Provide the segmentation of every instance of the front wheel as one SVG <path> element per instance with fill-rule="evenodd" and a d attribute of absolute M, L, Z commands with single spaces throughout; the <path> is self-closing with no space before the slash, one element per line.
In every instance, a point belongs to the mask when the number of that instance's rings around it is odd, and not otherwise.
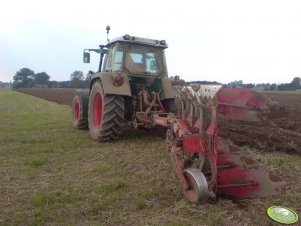
<path fill-rule="evenodd" d="M 113 139 L 118 139 L 121 133 L 121 129 L 123 124 L 124 116 L 124 99 L 122 96 L 114 95 L 108 95 L 104 94 L 104 92 L 101 81 L 99 80 L 93 84 L 90 94 L 89 101 L 88 113 L 89 129 L 92 139 L 100 141 L 112 140 Z"/>

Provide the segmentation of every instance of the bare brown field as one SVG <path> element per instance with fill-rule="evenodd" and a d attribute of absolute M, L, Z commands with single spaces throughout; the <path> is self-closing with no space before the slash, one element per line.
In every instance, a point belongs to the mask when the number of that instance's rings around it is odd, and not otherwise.
<path fill-rule="evenodd" d="M 227 120 L 219 121 L 219 133 L 222 137 L 231 139 L 231 141 L 240 146 L 248 146 L 259 150 L 272 151 L 282 151 L 284 152 L 301 154 L 301 93 L 285 92 L 264 92 L 262 94 L 274 101 L 276 101 L 280 104 L 288 107 L 288 116 L 269 120 L 262 122 L 242 122 Z"/>
<path fill-rule="evenodd" d="M 77 89 L 72 89 L 54 88 L 50 89 L 36 88 L 21 88 L 17 90 L 17 91 L 44 99 L 55 102 L 59 104 L 70 105 L 71 107 L 73 98 L 75 96 L 76 90 Z"/>
<path fill-rule="evenodd" d="M 273 151 L 281 151 L 301 154 L 301 92 L 263 92 L 262 94 L 274 101 L 276 101 L 280 104 L 288 107 L 289 113 L 287 117 L 269 120 L 262 122 L 242 122 L 230 120 L 219 120 L 219 135 L 224 138 L 229 139 L 234 143 L 240 146 L 246 146 L 258 149 L 258 150 Z M 70 105 L 72 104 L 72 100 L 76 91 L 75 89 L 43 89 L 34 88 L 30 89 L 18 89 L 18 91 L 61 104 Z"/>

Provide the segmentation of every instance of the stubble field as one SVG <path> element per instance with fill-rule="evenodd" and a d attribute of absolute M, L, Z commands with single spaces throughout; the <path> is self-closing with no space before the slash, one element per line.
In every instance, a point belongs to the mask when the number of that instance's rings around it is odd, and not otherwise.
<path fill-rule="evenodd" d="M 24 89 L 18 91 L 56 102 L 50 102 L 14 91 L 0 90 L 0 225 L 7 225 L 278 225 L 267 217 L 265 211 L 270 205 L 285 205 L 301 214 L 301 159 L 300 154 L 301 128 L 301 94 L 293 93 L 266 93 L 265 95 L 290 108 L 288 117 L 268 121 L 264 123 L 246 123 L 230 121 L 222 121 L 218 129 L 221 136 L 232 141 L 241 147 L 241 151 L 256 159 L 258 163 L 287 181 L 285 188 L 279 194 L 260 199 L 236 201 L 220 198 L 213 203 L 197 205 L 190 204 L 183 198 L 171 160 L 164 147 L 164 140 L 158 136 L 126 128 L 119 142 L 98 143 L 91 140 L 88 131 L 80 131 L 72 129 L 70 107 L 75 90 L 63 89 Z"/>

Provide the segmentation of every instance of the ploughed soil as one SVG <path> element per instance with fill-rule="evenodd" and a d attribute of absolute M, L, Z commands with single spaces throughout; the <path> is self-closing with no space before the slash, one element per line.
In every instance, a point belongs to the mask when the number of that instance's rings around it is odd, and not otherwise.
<path fill-rule="evenodd" d="M 274 101 L 276 101 L 281 105 L 288 107 L 288 115 L 284 117 L 274 119 L 270 119 L 263 122 L 246 122 L 223 119 L 219 121 L 219 128 L 218 132 L 221 137 L 228 139 L 239 146 L 246 146 L 260 150 L 269 151 L 280 151 L 301 154 L 301 92 L 262 92 L 262 94 Z M 17 91 L 35 96 L 61 104 L 72 105 L 72 101 L 76 91 L 75 89 L 48 89 L 33 88 L 29 89 L 19 89 Z"/>
<path fill-rule="evenodd" d="M 59 104 L 69 105 L 71 106 L 72 105 L 73 97 L 75 96 L 76 90 L 77 89 L 71 89 L 53 88 L 49 89 L 37 88 L 19 88 L 21 89 L 17 89 L 17 91 L 34 96 L 51 101 L 55 102 Z"/>
<path fill-rule="evenodd" d="M 239 146 L 248 146 L 259 150 L 272 151 L 284 151 L 301 155 L 301 93 L 293 92 L 262 92 L 262 94 L 274 101 L 276 101 L 280 104 L 288 108 L 288 116 L 272 119 L 270 119 L 263 122 L 247 122 L 228 120 L 219 120 L 219 135 L 230 140 Z"/>

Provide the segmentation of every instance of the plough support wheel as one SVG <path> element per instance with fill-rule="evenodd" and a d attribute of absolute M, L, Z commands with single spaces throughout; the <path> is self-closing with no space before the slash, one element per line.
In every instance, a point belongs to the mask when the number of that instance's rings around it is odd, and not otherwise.
<path fill-rule="evenodd" d="M 209 196 L 209 193 L 207 181 L 205 177 L 201 171 L 195 168 L 189 168 L 185 170 L 184 169 L 184 174 L 185 178 L 187 181 L 189 188 L 188 190 L 184 191 L 184 195 L 190 202 L 195 203 L 202 202 L 206 201 Z"/>

